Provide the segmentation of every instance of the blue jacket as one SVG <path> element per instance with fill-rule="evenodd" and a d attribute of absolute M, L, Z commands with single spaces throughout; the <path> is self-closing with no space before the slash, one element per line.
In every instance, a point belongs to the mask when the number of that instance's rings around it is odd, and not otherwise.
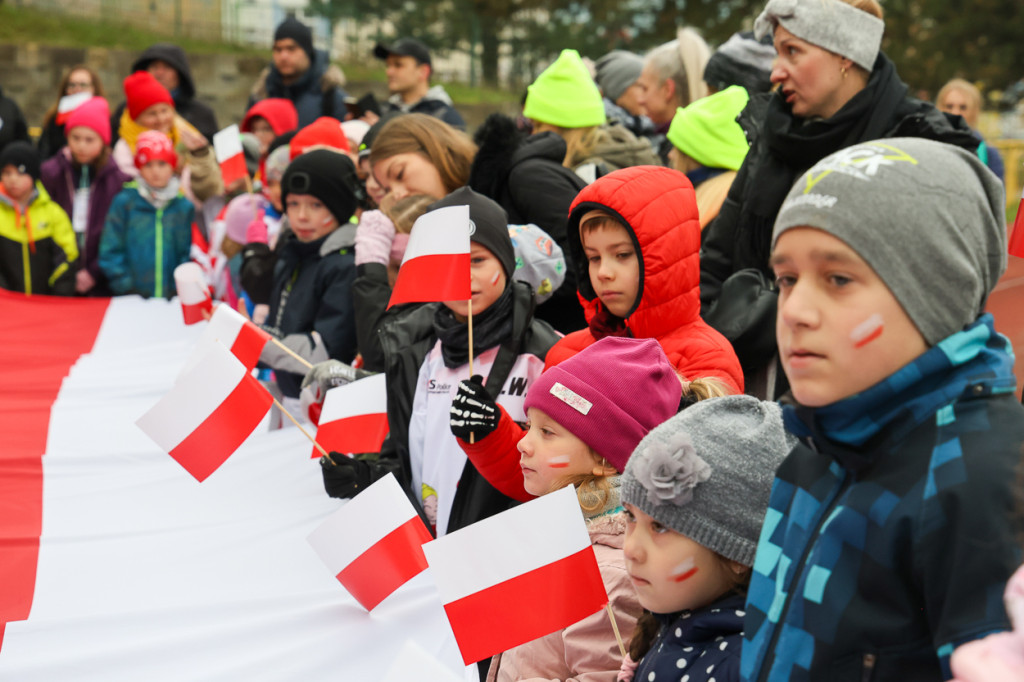
<path fill-rule="evenodd" d="M 949 655 L 958 644 L 1010 626 L 1001 600 L 1006 581 L 1021 562 L 1014 531 L 1021 514 L 1013 499 L 1024 434 L 1024 410 L 1014 394 L 1013 357 L 1008 340 L 995 332 L 991 315 L 985 314 L 965 329 L 947 338 L 872 388 L 817 410 L 788 404 L 784 409 L 785 426 L 801 440 L 778 469 L 760 538 L 748 598 L 741 668 L 742 679 L 802 682 L 813 680 L 896 680 L 903 682 L 950 679 Z"/>
<path fill-rule="evenodd" d="M 306 72 L 296 82 L 286 85 L 276 67 L 272 64 L 265 70 L 255 86 L 248 102 L 247 109 L 251 108 L 256 102 L 266 98 L 283 98 L 291 100 L 295 106 L 298 114 L 298 129 L 308 125 L 322 116 L 328 116 L 343 120 L 347 112 L 345 103 L 346 93 L 343 88 L 344 76 L 338 68 L 330 64 L 327 52 L 316 49 L 315 56 Z"/>
<path fill-rule="evenodd" d="M 140 194 L 137 183 L 127 183 L 112 202 L 100 240 L 98 263 L 107 278 L 111 291 L 116 295 L 136 293 L 146 297 L 173 297 L 176 293 L 173 272 L 178 265 L 189 261 L 194 217 L 194 205 L 181 193 L 162 209 L 158 209 Z"/>
<path fill-rule="evenodd" d="M 633 678 L 634 682 L 645 682 L 652 679 L 661 682 L 711 682 L 736 682 L 739 678 L 740 653 L 743 636 L 744 596 L 731 594 L 702 609 L 664 616 L 655 615 L 662 623 L 657 639 L 639 663 Z"/>

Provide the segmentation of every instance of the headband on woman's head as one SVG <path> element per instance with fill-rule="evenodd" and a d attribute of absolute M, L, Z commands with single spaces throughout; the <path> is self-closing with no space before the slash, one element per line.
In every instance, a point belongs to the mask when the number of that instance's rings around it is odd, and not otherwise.
<path fill-rule="evenodd" d="M 781 25 L 796 37 L 849 59 L 870 72 L 878 55 L 884 28 L 884 21 L 869 13 L 839 0 L 770 0 L 755 22 L 754 29 L 758 39 L 773 32 L 776 26 Z"/>

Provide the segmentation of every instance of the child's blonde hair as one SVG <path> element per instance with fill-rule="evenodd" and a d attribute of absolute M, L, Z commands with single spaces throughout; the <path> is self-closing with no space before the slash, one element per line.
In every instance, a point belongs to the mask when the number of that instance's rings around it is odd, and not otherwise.
<path fill-rule="evenodd" d="M 423 194 L 407 196 L 399 200 L 394 200 L 393 195 L 389 194 L 383 198 L 380 208 L 388 217 L 394 225 L 397 233 L 404 234 L 410 234 L 415 221 L 426 212 L 428 207 L 439 199 L 438 198 Z"/>

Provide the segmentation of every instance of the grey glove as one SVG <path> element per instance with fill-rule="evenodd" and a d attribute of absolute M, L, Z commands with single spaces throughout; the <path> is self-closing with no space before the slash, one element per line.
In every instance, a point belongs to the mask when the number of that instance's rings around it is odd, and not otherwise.
<path fill-rule="evenodd" d="M 373 375 L 374 373 L 352 367 L 337 360 L 328 360 L 316 364 L 306 374 L 301 385 L 300 396 L 303 411 L 316 424 L 319 420 L 319 410 L 311 407 L 322 405 L 328 390 Z"/>

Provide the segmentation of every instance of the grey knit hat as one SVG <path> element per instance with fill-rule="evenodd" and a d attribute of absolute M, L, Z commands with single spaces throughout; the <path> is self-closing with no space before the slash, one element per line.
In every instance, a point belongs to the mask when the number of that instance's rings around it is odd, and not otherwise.
<path fill-rule="evenodd" d="M 717 90 L 723 90 L 733 85 L 741 85 L 751 94 L 769 91 L 772 85 L 770 79 L 773 62 L 777 55 L 774 45 L 769 40 L 756 40 L 752 32 L 741 32 L 733 35 L 713 53 L 705 67 L 703 78 L 707 84 Z"/>
<path fill-rule="evenodd" d="M 621 482 L 621 500 L 638 508 L 663 525 L 684 535 L 724 557 L 748 566 L 752 565 L 776 469 L 795 444 L 796 439 L 784 430 L 781 409 L 776 403 L 761 401 L 745 394 L 700 401 L 654 429 L 641 441 L 628 461 Z"/>
<path fill-rule="evenodd" d="M 870 72 L 873 68 L 879 51 L 884 30 L 884 20 L 840 0 L 769 0 L 765 8 L 755 21 L 754 30 L 758 39 L 774 32 L 779 24 L 798 38 L 846 58 Z"/>
<path fill-rule="evenodd" d="M 614 50 L 600 58 L 595 62 L 596 72 L 595 79 L 604 96 L 613 102 L 619 99 L 626 90 L 639 79 L 643 68 L 643 58 L 636 54 L 621 50 Z"/>
<path fill-rule="evenodd" d="M 894 138 L 863 143 L 841 150 L 821 160 L 797 181 L 778 212 L 773 235 L 773 248 L 780 235 L 792 227 L 811 226 L 837 237 L 855 251 L 882 279 L 930 347 L 976 320 L 1007 264 L 1007 238 L 1005 220 L 1005 195 L 1002 183 L 974 154 L 947 144 L 919 138 Z"/>

